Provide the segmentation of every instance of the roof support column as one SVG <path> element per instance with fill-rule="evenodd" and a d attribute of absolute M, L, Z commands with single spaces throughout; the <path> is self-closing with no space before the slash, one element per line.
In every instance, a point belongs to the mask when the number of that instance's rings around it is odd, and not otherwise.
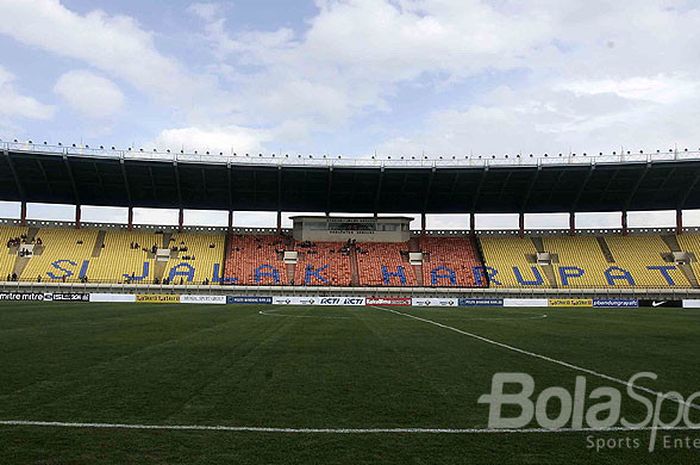
<path fill-rule="evenodd" d="M 523 238 L 525 234 L 525 216 L 524 212 L 520 212 L 518 217 L 519 221 L 519 225 L 518 229 L 519 233 L 519 237 Z"/>
<path fill-rule="evenodd" d="M 181 232 L 183 231 L 184 223 L 184 209 L 182 208 L 179 209 L 178 220 L 178 231 Z"/>
<path fill-rule="evenodd" d="M 622 211 L 621 216 L 622 235 L 627 237 L 628 233 L 628 224 L 627 211 Z"/>
<path fill-rule="evenodd" d="M 282 228 L 282 213 L 279 209 L 277 212 L 277 216 L 276 229 L 278 235 L 281 234 Z"/>
<path fill-rule="evenodd" d="M 426 215 L 425 213 L 421 213 L 421 218 L 420 216 L 421 222 L 421 234 L 424 235 L 425 235 L 426 231 Z"/>
<path fill-rule="evenodd" d="M 472 211 L 469 215 L 469 223 L 470 231 L 471 235 L 475 235 L 476 228 L 475 225 L 475 213 L 473 212 Z"/>
<path fill-rule="evenodd" d="M 683 226 L 683 213 L 682 209 L 678 209 L 677 211 L 676 209 L 676 234 L 678 235 L 682 234 Z"/>
<path fill-rule="evenodd" d="M 131 231 L 133 230 L 133 219 L 134 215 L 133 208 L 134 207 L 130 206 L 128 208 L 128 230 Z"/>
<path fill-rule="evenodd" d="M 76 229 L 81 229 L 81 206 L 77 203 L 75 210 L 75 225 Z"/>
<path fill-rule="evenodd" d="M 233 229 L 234 210 L 229 210 L 228 213 L 228 232 L 231 233 Z"/>
<path fill-rule="evenodd" d="M 20 205 L 20 222 L 21 226 L 26 226 L 27 222 L 27 203 L 26 201 L 22 201 Z"/>
<path fill-rule="evenodd" d="M 576 233 L 576 229 L 575 212 L 570 212 L 569 215 L 569 235 L 573 237 Z"/>

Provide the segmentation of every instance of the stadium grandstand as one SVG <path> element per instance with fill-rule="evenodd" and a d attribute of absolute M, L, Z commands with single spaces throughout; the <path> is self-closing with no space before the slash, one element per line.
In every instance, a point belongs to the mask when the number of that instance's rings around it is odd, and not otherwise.
<path fill-rule="evenodd" d="M 652 289 L 691 292 L 698 287 L 700 232 L 683 226 L 683 210 L 700 208 L 700 154 L 694 152 L 528 157 L 474 158 L 337 159 L 281 156 L 168 153 L 2 142 L 0 161 L 0 199 L 21 204 L 20 218 L 1 220 L 0 278 L 5 287 L 32 285 L 194 286 L 215 292 L 223 286 L 308 289 L 312 288 L 385 289 L 433 293 L 445 289 L 462 292 L 522 292 L 527 289 L 574 290 Z M 676 210 L 676 228 L 628 229 L 628 211 Z M 75 205 L 74 222 L 54 222 L 27 218 L 27 203 L 57 203 Z M 179 209 L 178 226 L 141 226 L 133 223 L 133 209 L 141 206 Z M 81 222 L 82 205 L 127 207 L 129 221 L 124 225 Z M 613 230 L 578 230 L 575 213 L 621 211 L 620 227 Z M 475 216 L 484 213 L 518 213 L 519 229 L 512 231 L 484 231 L 475 229 Z M 525 230 L 525 214 L 569 212 L 570 226 L 567 230 Z M 228 211 L 229 227 L 185 226 L 184 209 L 210 209 Z M 277 213 L 277 228 L 233 228 L 234 211 L 272 211 Z M 426 214 L 467 213 L 470 221 L 463 230 L 430 231 L 425 228 Z M 293 217 L 293 229 L 282 228 L 282 211 L 319 212 L 316 216 Z M 395 216 L 402 212 L 420 213 L 420 229 L 410 230 L 411 217 Z M 332 213 L 366 214 L 360 218 Z"/>

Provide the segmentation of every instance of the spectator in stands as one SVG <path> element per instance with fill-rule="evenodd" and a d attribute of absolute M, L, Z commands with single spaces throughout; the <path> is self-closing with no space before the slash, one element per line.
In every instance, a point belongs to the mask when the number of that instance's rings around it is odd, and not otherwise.
<path fill-rule="evenodd" d="M 13 281 L 17 281 L 18 279 L 18 275 L 16 273 L 12 273 L 11 280 Z"/>
<path fill-rule="evenodd" d="M 8 281 L 8 282 L 12 280 L 12 278 L 10 274 L 8 274 L 7 277 L 6 281 Z"/>
<path fill-rule="evenodd" d="M 42 277 L 43 276 L 39 275 L 37 277 L 37 282 L 40 283 L 42 282 Z"/>

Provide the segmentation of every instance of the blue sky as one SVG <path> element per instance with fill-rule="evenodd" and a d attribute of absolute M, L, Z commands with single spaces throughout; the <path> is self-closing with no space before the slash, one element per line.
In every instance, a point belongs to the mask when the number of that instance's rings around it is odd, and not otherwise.
<path fill-rule="evenodd" d="M 107 146 L 184 149 L 345 154 L 352 157 L 383 155 L 503 154 L 517 152 L 608 152 L 621 148 L 652 151 L 673 146 L 700 148 L 700 56 L 696 52 L 700 37 L 700 5 L 694 0 L 643 0 L 635 2 L 555 0 L 512 1 L 444 0 L 239 0 L 205 3 L 175 0 L 0 0 L 0 137 Z"/>

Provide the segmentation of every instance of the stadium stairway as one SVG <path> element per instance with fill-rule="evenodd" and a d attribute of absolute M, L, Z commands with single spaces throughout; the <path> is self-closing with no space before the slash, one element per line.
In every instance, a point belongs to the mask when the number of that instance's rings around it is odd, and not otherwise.
<path fill-rule="evenodd" d="M 615 263 L 615 259 L 608 245 L 603 236 L 597 236 L 596 239 L 599 246 L 605 258 L 608 263 Z"/>
<path fill-rule="evenodd" d="M 351 286 L 360 286 L 359 273 L 359 267 L 358 262 L 356 245 L 352 244 L 350 248 L 350 256 L 351 282 Z"/>
<path fill-rule="evenodd" d="M 416 279 L 417 285 L 422 287 L 424 285 L 423 270 L 423 265 L 421 264 L 419 265 L 411 265 L 413 269 Z M 408 241 L 409 252 L 421 252 L 420 242 L 418 238 L 413 237 Z"/>
<path fill-rule="evenodd" d="M 21 279 L 23 273 L 30 261 L 32 257 L 20 257 L 17 254 L 12 272 L 14 274 Z M 37 235 L 39 231 L 39 228 L 33 227 L 28 229 L 27 236 L 27 241 L 32 241 Z M 33 252 L 33 256 L 41 256 L 43 252 L 43 246 L 35 246 Z"/>
<path fill-rule="evenodd" d="M 696 288 L 700 287 L 692 266 L 689 264 L 677 264 L 677 266 L 681 271 L 692 287 Z M 668 247 L 671 252 L 679 252 L 683 251 L 681 245 L 677 236 L 672 234 L 668 234 L 660 236 L 664 242 Z"/>
<path fill-rule="evenodd" d="M 551 263 L 547 265 L 538 265 L 543 272 L 549 284 L 550 288 L 558 288 L 555 270 L 553 265 Z M 538 253 L 544 253 L 546 252 L 543 239 L 540 237 L 532 237 L 531 239 Z"/>
<path fill-rule="evenodd" d="M 91 256 L 93 258 L 99 258 L 103 249 L 106 235 L 106 231 L 100 230 L 97 235 Z"/>

